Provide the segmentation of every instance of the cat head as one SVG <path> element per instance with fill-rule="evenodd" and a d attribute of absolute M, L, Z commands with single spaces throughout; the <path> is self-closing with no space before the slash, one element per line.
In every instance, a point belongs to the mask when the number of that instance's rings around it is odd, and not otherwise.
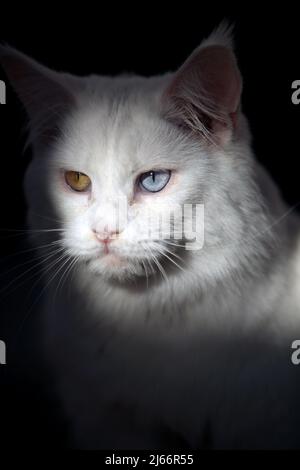
<path fill-rule="evenodd" d="M 251 153 L 248 128 L 240 106 L 242 81 L 233 50 L 229 30 L 221 26 L 195 50 L 177 72 L 149 78 L 123 75 L 116 77 L 77 77 L 49 70 L 23 54 L 9 47 L 0 47 L 0 61 L 25 107 L 29 117 L 29 140 L 34 149 L 34 156 L 26 175 L 25 186 L 29 209 L 30 224 L 36 229 L 52 229 L 51 236 L 59 237 L 65 254 L 83 265 L 92 275 L 121 281 L 136 277 L 164 275 L 193 271 L 197 259 L 197 274 L 206 280 L 221 277 L 238 269 L 241 263 L 252 265 L 258 250 L 253 234 L 258 224 L 262 225 L 260 208 L 251 174 Z M 193 209 L 184 211 L 183 206 L 204 207 L 204 218 L 198 213 L 195 250 L 184 228 L 193 226 L 197 212 Z M 160 220 L 169 221 L 166 226 Z"/>

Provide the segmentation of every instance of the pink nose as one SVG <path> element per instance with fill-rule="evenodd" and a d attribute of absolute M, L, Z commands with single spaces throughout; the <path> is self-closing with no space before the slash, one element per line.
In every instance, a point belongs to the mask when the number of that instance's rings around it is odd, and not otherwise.
<path fill-rule="evenodd" d="M 98 241 L 107 245 L 118 236 L 119 232 L 117 231 L 109 231 L 105 230 L 100 232 L 101 231 L 98 231 L 94 230 L 94 233 Z"/>

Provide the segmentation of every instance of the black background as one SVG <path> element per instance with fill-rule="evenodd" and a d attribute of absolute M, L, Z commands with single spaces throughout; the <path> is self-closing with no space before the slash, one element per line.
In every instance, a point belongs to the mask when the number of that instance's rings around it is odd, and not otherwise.
<path fill-rule="evenodd" d="M 282 5 L 263 11 L 261 6 L 250 3 L 243 5 L 242 11 L 220 8 L 216 4 L 209 10 L 207 3 L 186 3 L 178 5 L 168 3 L 162 11 L 162 5 L 146 4 L 121 11 L 116 4 L 109 12 L 101 4 L 96 8 L 82 5 L 75 23 L 74 8 L 62 20 L 60 9 L 49 4 L 43 4 L 39 11 L 25 17 L 19 9 L 13 17 L 2 17 L 2 41 L 14 46 L 51 68 L 81 75 L 93 73 L 104 74 L 117 74 L 125 71 L 145 75 L 156 74 L 176 69 L 200 42 L 225 17 L 235 25 L 236 53 L 244 80 L 243 109 L 249 119 L 254 138 L 254 147 L 258 159 L 266 166 L 281 190 L 286 201 L 292 206 L 300 202 L 298 132 L 300 121 L 300 108 L 291 103 L 291 82 L 300 78 L 300 61 L 298 57 L 299 29 L 297 12 L 294 6 Z M 62 416 L 47 384 L 51 377 L 35 360 L 35 344 L 38 333 L 34 326 L 34 314 L 27 318 L 23 327 L 25 309 L 17 303 L 28 287 L 15 282 L 4 296 L 0 290 L 0 338 L 6 341 L 8 349 L 7 366 L 0 366 L 0 375 L 1 445 L 33 447 L 37 446 L 66 447 L 67 424 Z M 14 236 L 7 230 L 23 228 L 26 210 L 22 190 L 22 177 L 30 156 L 30 150 L 24 153 L 25 134 L 22 130 L 26 122 L 26 115 L 12 89 L 7 83 L 7 104 L 0 107 L 0 152 L 1 158 L 0 199 L 1 203 L 0 236 L 1 245 L 0 278 L 3 289 L 22 272 L 22 266 L 11 274 L 7 271 L 23 261 L 22 255 L 14 255 L 24 247 L 23 235 Z M 6 80 L 4 72 L 0 69 L 0 79 Z"/>

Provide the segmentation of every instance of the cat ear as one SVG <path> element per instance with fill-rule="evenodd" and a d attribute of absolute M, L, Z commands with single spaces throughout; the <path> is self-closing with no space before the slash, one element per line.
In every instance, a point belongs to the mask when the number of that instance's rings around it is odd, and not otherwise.
<path fill-rule="evenodd" d="M 72 95 L 68 86 L 68 80 L 67 75 L 55 72 L 41 65 L 24 54 L 9 46 L 4 46 L 0 45 L 0 63 L 26 110 L 30 121 L 30 140 L 38 139 L 44 142 L 57 135 L 59 124 L 66 110 L 74 104 L 75 100 Z"/>
<path fill-rule="evenodd" d="M 204 136 L 211 142 L 223 145 L 230 139 L 237 123 L 242 86 L 242 80 L 232 48 L 230 30 L 222 25 L 215 32 L 198 47 L 174 75 L 163 95 L 163 107 L 165 117 L 179 125 Z"/>

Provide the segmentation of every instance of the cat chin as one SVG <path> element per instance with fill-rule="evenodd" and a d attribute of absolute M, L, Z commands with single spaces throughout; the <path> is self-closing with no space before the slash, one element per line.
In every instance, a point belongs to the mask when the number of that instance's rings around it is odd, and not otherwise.
<path fill-rule="evenodd" d="M 142 265 L 139 261 L 135 260 L 130 260 L 122 258 L 114 254 L 108 254 L 100 259 L 96 259 L 90 260 L 88 267 L 93 275 L 98 275 L 107 280 L 122 282 L 126 282 L 138 278 L 145 277 L 145 271 Z"/>

